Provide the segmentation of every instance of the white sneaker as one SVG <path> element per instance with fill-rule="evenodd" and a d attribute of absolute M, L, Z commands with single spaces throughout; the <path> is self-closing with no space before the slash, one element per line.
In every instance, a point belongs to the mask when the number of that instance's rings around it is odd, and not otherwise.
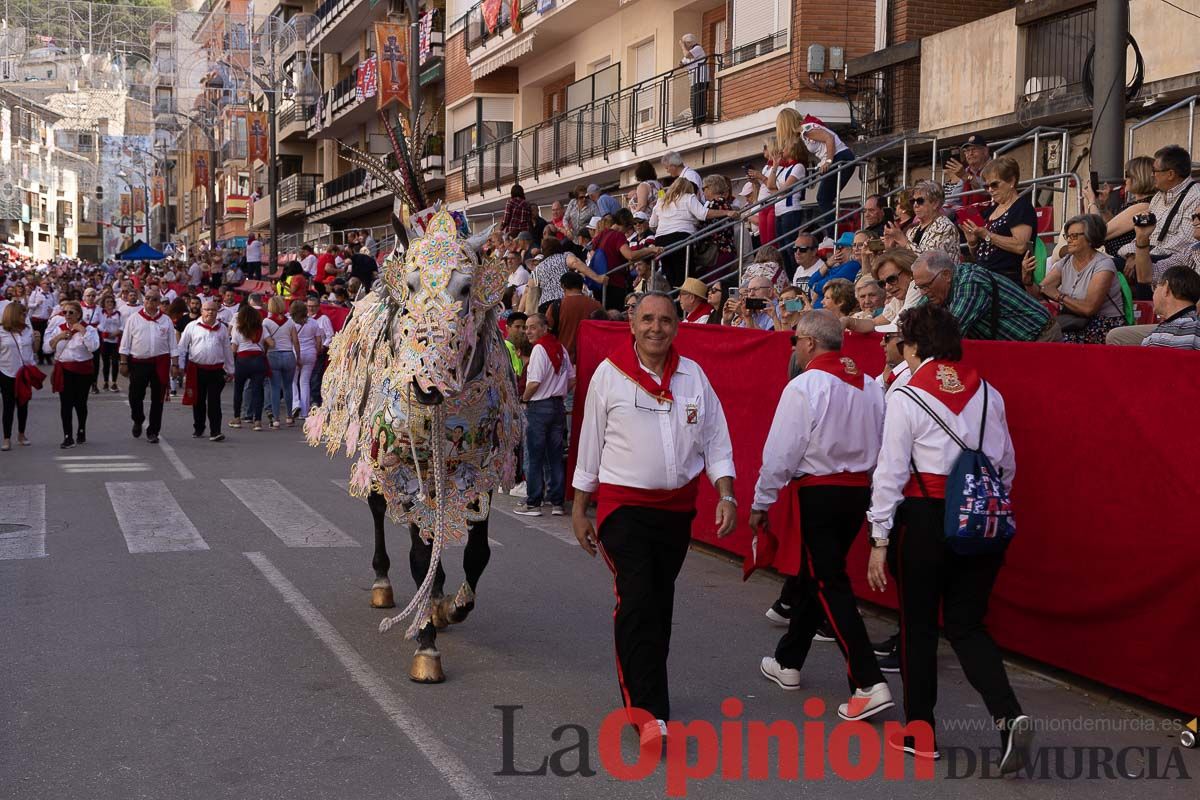
<path fill-rule="evenodd" d="M 857 689 L 847 703 L 838 706 L 838 716 L 844 720 L 851 721 L 862 720 L 895 706 L 887 682 L 882 682 L 866 689 Z"/>
<path fill-rule="evenodd" d="M 526 516 L 541 516 L 542 512 L 540 506 L 535 507 L 527 504 L 519 504 L 512 512 L 516 514 Z"/>
<path fill-rule="evenodd" d="M 665 741 L 667 734 L 667 727 L 664 720 L 658 719 L 643 724 L 640 729 L 639 740 L 641 746 L 653 745 L 656 741 L 660 742 Z"/>
<path fill-rule="evenodd" d="M 552 507 L 551 516 L 565 516 L 565 511 L 564 506 L 560 505 L 556 505 Z"/>
<path fill-rule="evenodd" d="M 523 499 L 527 498 L 526 486 L 526 482 L 522 481 L 511 488 L 508 493 L 511 497 Z"/>
<path fill-rule="evenodd" d="M 788 691 L 794 691 L 800 689 L 800 670 L 796 669 L 783 668 L 773 657 L 763 657 L 760 663 L 760 670 L 763 675 L 774 682 L 781 688 Z"/>

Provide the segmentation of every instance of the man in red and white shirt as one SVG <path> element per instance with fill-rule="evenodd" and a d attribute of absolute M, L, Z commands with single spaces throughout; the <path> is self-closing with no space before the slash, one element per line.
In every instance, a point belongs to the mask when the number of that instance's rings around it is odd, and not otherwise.
<path fill-rule="evenodd" d="M 801 671 L 818 628 L 827 616 L 832 633 L 847 662 L 851 699 L 837 708 L 841 719 L 861 720 L 893 706 L 891 694 L 877 662 L 846 571 L 846 557 L 863 524 L 870 501 L 870 475 L 877 462 L 882 433 L 884 406 L 883 390 L 841 352 L 843 331 L 839 318 L 826 312 L 810 311 L 799 315 L 794 338 L 796 362 L 804 371 L 789 382 L 780 399 L 765 446 L 750 518 L 750 529 L 766 537 L 767 513 L 783 489 L 797 492 L 800 530 L 779 530 L 783 537 L 799 536 L 798 563 L 779 563 L 784 572 L 796 571 L 788 632 L 780 639 L 773 657 L 763 657 L 759 668 L 763 675 L 786 690 L 799 689 Z"/>
<path fill-rule="evenodd" d="M 180 338 L 177 350 L 178 368 L 187 374 L 182 404 L 193 406 L 193 438 L 203 437 L 207 418 L 210 441 L 218 442 L 223 440 L 220 398 L 224 386 L 232 379 L 234 372 L 234 359 L 229 330 L 217 317 L 219 305 L 214 298 L 209 298 L 202 305 L 200 318 L 188 324 Z"/>
<path fill-rule="evenodd" d="M 566 426 L 565 399 L 574 386 L 575 371 L 567 350 L 550 331 L 546 317 L 540 314 L 533 314 L 526 319 L 525 334 L 533 346 L 526 374 L 526 386 L 521 400 L 527 404 L 526 419 L 526 442 L 529 459 L 526 469 L 526 503 L 516 508 L 515 513 L 527 516 L 540 516 L 542 501 L 547 499 L 552 507 L 552 515 L 562 515 L 565 495 L 565 469 L 562 455 Z M 545 486 L 544 473 L 549 471 L 549 485 Z"/>
<path fill-rule="evenodd" d="M 641 297 L 631 313 L 632 342 L 621 345 L 595 370 L 588 388 L 573 485 L 576 491 L 572 516 L 574 532 L 582 548 L 594 557 L 599 546 L 613 575 L 618 602 L 614 618 L 618 673 L 623 702 L 641 733 L 642 743 L 652 744 L 666 733 L 665 721 L 670 717 L 667 670 L 675 582 L 689 547 L 700 473 L 704 470 L 720 494 L 715 521 L 721 537 L 732 531 L 736 521 L 733 451 L 722 406 L 703 371 L 694 361 L 680 356 L 673 345 L 680 323 L 670 296 L 653 292 Z M 598 499 L 596 526 L 586 517 L 586 510 L 593 495 Z"/>
<path fill-rule="evenodd" d="M 163 403 L 168 390 L 172 361 L 178 355 L 176 333 L 170 319 L 160 309 L 161 299 L 157 289 L 151 288 L 145 294 L 143 308 L 129 318 L 123 331 L 119 350 L 121 376 L 129 378 L 129 401 L 133 423 L 132 435 L 139 438 L 145 423 L 148 443 L 157 443 L 161 426 Z M 144 408 L 146 389 L 150 389 L 150 408 L 148 425 Z"/>

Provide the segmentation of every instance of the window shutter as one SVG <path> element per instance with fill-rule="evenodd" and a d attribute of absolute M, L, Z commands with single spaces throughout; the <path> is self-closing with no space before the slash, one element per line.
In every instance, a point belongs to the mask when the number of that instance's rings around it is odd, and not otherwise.
<path fill-rule="evenodd" d="M 786 16 L 790 8 L 789 0 L 732 0 L 732 49 L 764 39 L 787 28 Z"/>
<path fill-rule="evenodd" d="M 489 97 L 483 99 L 483 119 L 486 121 L 492 121 L 513 122 L 513 102 L 512 98 L 506 97 Z"/>

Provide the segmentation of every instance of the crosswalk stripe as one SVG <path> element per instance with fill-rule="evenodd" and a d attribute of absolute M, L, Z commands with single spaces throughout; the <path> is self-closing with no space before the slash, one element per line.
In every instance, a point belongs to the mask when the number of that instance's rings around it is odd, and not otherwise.
<path fill-rule="evenodd" d="M 74 456 L 59 456 L 55 457 L 55 461 L 66 461 L 70 462 L 77 461 L 116 460 L 125 460 L 135 458 L 131 455 L 76 455 Z"/>
<path fill-rule="evenodd" d="M 225 485 L 258 519 L 289 547 L 359 547 L 358 542 L 342 531 L 273 479 L 222 479 Z"/>
<path fill-rule="evenodd" d="M 152 471 L 152 466 L 144 464 L 85 464 L 63 465 L 63 471 L 69 474 L 93 473 L 100 472 L 106 473 L 113 472 L 137 472 Z"/>
<path fill-rule="evenodd" d="M 37 485 L 0 487 L 0 560 L 41 558 L 47 555 L 45 548 L 46 520 L 45 501 L 45 485 Z"/>
<path fill-rule="evenodd" d="M 344 490 L 348 491 L 348 481 L 343 479 L 332 479 L 331 482 L 336 486 Z M 494 547 L 504 547 L 503 543 L 489 536 L 489 544 Z M 460 543 L 453 540 L 449 542 L 450 546 L 454 546 L 457 544 L 461 544 L 465 546 L 466 539 L 464 538 Z"/>
<path fill-rule="evenodd" d="M 189 551 L 210 549 L 207 544 L 178 504 L 164 482 L 158 481 L 139 482 L 106 482 L 106 489 L 130 553 L 138 553 Z"/>

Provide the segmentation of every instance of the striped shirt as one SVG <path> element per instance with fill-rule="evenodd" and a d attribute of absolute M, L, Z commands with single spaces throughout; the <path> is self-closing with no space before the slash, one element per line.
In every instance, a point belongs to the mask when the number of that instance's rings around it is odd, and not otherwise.
<path fill-rule="evenodd" d="M 964 338 L 971 339 L 1009 341 L 1035 341 L 1051 321 L 1049 312 L 1018 285 L 1007 279 L 995 275 L 985 268 L 971 263 L 962 263 L 955 269 L 951 288 L 945 306 L 957 320 Z M 997 297 L 998 313 L 993 314 L 993 294 Z M 997 321 L 993 333 L 993 317 Z"/>
<path fill-rule="evenodd" d="M 1187 350 L 1200 350 L 1200 318 L 1195 307 L 1189 306 L 1160 323 L 1142 342 L 1142 346 L 1157 347 L 1164 347 Z"/>

